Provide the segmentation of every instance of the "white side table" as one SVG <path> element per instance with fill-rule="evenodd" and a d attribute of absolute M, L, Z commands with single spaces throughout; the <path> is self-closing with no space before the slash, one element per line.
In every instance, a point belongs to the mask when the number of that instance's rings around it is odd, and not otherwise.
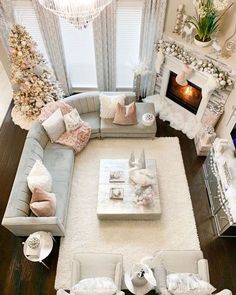
<path fill-rule="evenodd" d="M 42 261 L 47 257 L 48 257 L 51 252 L 53 248 L 53 241 L 55 241 L 55 240 L 50 232 L 40 231 L 39 231 L 32 234 L 31 233 L 31 237 L 35 235 L 37 236 L 40 235 L 40 250 L 39 257 L 31 256 L 27 256 L 26 253 L 27 248 L 29 240 L 29 237 L 27 238 L 25 242 L 23 242 L 23 252 L 25 257 L 30 261 L 35 262 L 39 262 L 43 264 L 48 270 L 50 268 Z"/>
<path fill-rule="evenodd" d="M 153 125 L 153 124 L 155 120 L 155 116 L 151 113 L 145 113 L 142 117 L 142 122 L 144 126 L 149 126 Z"/>

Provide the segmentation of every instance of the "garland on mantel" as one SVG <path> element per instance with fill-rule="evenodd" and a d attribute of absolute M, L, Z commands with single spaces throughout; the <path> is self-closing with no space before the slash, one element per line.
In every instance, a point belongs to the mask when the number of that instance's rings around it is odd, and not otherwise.
<path fill-rule="evenodd" d="M 178 45 L 174 42 L 170 42 L 161 40 L 160 39 L 156 45 L 155 43 L 155 48 L 157 52 L 172 56 L 183 62 L 185 64 L 191 65 L 196 71 L 206 72 L 214 77 L 218 83 L 220 89 L 225 89 L 228 87 L 232 88 L 234 86 L 234 82 L 233 80 L 228 73 L 228 72 L 222 70 L 218 67 L 211 61 L 206 59 L 198 59 L 196 56 L 192 55 L 188 52 L 182 47 Z"/>

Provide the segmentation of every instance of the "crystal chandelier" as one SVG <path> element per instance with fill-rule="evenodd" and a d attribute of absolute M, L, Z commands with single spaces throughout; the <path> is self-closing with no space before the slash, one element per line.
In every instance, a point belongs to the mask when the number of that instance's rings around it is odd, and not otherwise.
<path fill-rule="evenodd" d="M 65 19 L 79 29 L 86 28 L 88 24 L 94 20 L 101 12 L 106 6 L 112 2 L 112 0 L 38 0 L 41 5 L 55 14 Z"/>

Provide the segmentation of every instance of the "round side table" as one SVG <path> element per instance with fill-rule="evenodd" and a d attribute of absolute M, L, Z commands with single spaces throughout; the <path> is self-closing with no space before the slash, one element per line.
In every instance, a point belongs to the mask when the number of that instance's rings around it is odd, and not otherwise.
<path fill-rule="evenodd" d="M 149 126 L 153 125 L 153 124 L 155 120 L 155 116 L 151 113 L 145 113 L 142 117 L 142 122 L 144 126 Z"/>
<path fill-rule="evenodd" d="M 34 262 L 38 262 L 42 263 L 45 267 L 49 269 L 49 267 L 42 261 L 47 257 L 48 257 L 51 252 L 53 248 L 53 241 L 55 241 L 55 240 L 50 232 L 40 231 L 39 231 L 30 235 L 23 244 L 23 252 L 25 257 L 30 261 Z M 27 250 L 29 239 L 29 238 L 34 236 L 38 237 L 38 234 L 40 237 L 40 250 L 39 255 L 38 257 L 32 256 L 27 255 Z"/>

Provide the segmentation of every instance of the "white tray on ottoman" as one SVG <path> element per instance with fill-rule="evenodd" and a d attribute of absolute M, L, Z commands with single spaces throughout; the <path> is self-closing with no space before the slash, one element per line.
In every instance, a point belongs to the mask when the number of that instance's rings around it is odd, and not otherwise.
<path fill-rule="evenodd" d="M 99 219 L 140 219 L 147 220 L 160 218 L 159 217 L 161 213 L 160 200 L 156 167 L 156 161 L 151 159 L 146 161 L 146 166 L 154 173 L 156 182 L 152 186 L 154 193 L 154 200 L 152 204 L 147 206 L 139 205 L 135 203 L 134 185 L 129 178 L 129 159 L 101 159 L 100 162 L 100 170 L 99 183 L 98 194 L 97 211 L 97 215 Z M 110 182 L 110 173 L 117 171 L 122 171 L 121 182 Z M 122 190 L 122 195 L 115 199 L 111 199 L 111 189 L 117 189 L 115 188 Z"/>

